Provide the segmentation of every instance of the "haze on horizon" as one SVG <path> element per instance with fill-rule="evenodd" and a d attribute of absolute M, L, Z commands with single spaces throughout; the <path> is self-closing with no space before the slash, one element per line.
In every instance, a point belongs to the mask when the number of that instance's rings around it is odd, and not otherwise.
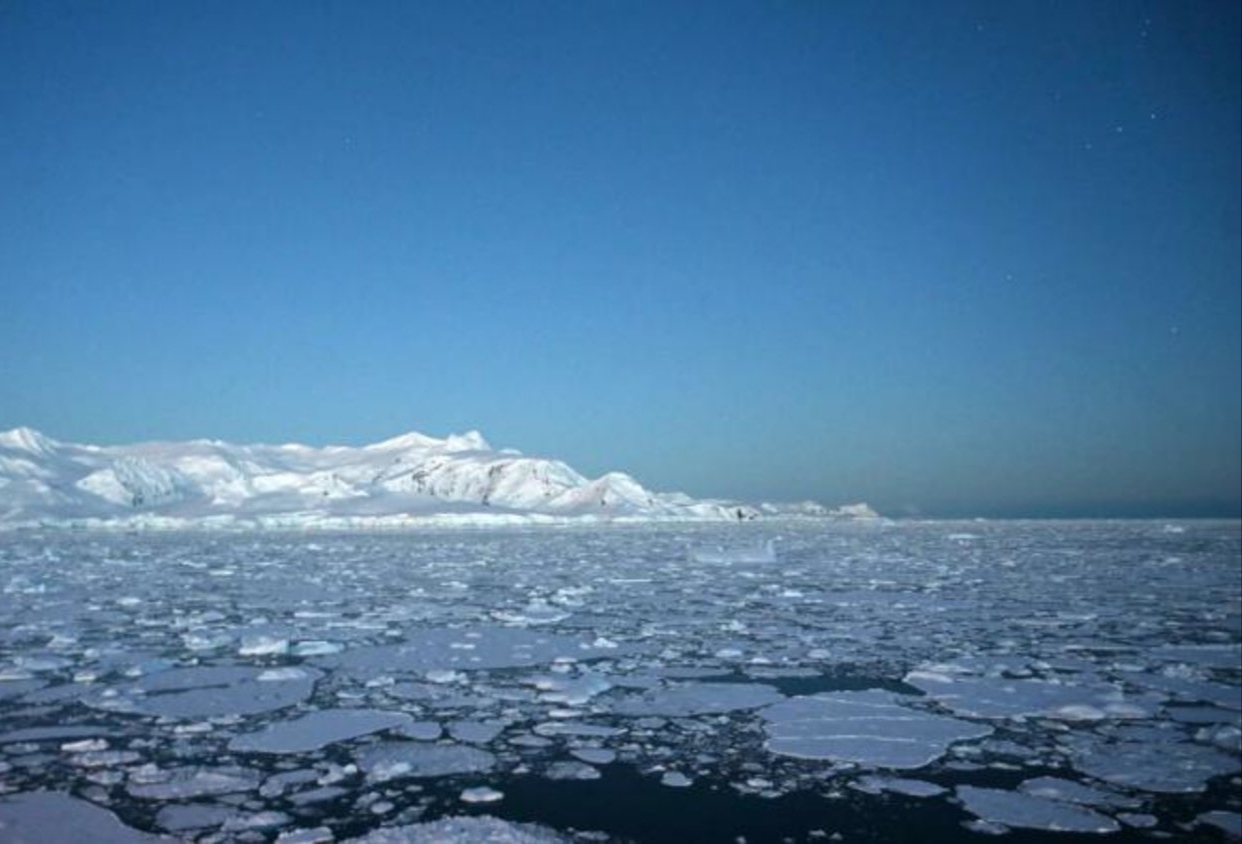
<path fill-rule="evenodd" d="M 805 3 L 314 3 L 298 4 L 18 3 L 0 7 L 0 430 L 26 424 L 60 440 L 105 443 L 184 439 L 365 444 L 414 429 L 436 436 L 479 428 L 494 445 L 562 459 L 588 475 L 624 470 L 650 488 L 749 500 L 868 501 L 884 513 L 938 516 L 1239 516 L 1242 512 L 1242 25 L 1237 4 L 1220 2 Z"/>

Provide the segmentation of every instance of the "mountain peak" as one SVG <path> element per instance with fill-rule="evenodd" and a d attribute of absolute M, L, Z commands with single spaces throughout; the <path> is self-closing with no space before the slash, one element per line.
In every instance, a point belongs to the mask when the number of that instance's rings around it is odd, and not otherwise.
<path fill-rule="evenodd" d="M 443 441 L 437 439 L 415 431 L 405 433 L 364 447 L 370 450 L 388 450 L 416 448 L 421 449 L 426 449 L 441 445 Z"/>
<path fill-rule="evenodd" d="M 366 446 L 366 449 L 375 451 L 416 449 L 421 450 L 436 450 L 450 453 L 468 451 L 491 451 L 491 447 L 481 433 L 474 429 L 462 434 L 451 434 L 442 440 L 416 431 L 410 432 Z"/>
<path fill-rule="evenodd" d="M 7 431 L 0 432 L 0 446 L 17 449 L 38 454 L 45 454 L 55 449 L 58 443 L 35 429 L 23 425 Z"/>
<path fill-rule="evenodd" d="M 591 481 L 558 460 L 495 451 L 476 429 L 439 439 L 414 431 L 367 446 L 239 445 L 215 441 L 165 442 L 100 447 L 56 441 L 26 427 L 0 432 L 0 485 L 4 490 L 0 528 L 33 525 L 266 526 L 380 527 L 408 525 L 434 519 L 450 523 L 505 523 L 553 518 L 693 520 L 735 520 L 760 514 L 745 504 L 649 491 L 628 474 L 613 471 Z M 866 516 L 871 512 L 859 505 L 841 509 L 841 516 Z M 811 513 L 805 505 L 796 515 Z"/>
<path fill-rule="evenodd" d="M 450 434 L 443 443 L 446 451 L 454 452 L 459 451 L 488 451 L 492 450 L 490 445 L 480 432 L 476 430 L 471 430 L 463 434 Z"/>

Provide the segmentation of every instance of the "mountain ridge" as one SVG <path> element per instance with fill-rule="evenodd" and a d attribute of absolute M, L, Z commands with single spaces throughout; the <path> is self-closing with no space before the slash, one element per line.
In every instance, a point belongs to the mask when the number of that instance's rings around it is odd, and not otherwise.
<path fill-rule="evenodd" d="M 653 492 L 623 471 L 587 478 L 559 459 L 527 456 L 513 449 L 495 450 L 478 430 L 439 438 L 412 431 L 369 445 L 235 444 L 218 440 L 160 441 L 108 446 L 62 442 L 26 426 L 0 432 L 0 528 L 43 526 L 138 527 L 393 526 L 429 523 L 455 524 L 560 521 L 725 521 L 777 516 L 809 518 L 874 518 L 877 514 L 864 504 L 850 504 L 832 511 L 815 502 L 754 504 L 722 499 L 695 499 L 681 493 Z"/>

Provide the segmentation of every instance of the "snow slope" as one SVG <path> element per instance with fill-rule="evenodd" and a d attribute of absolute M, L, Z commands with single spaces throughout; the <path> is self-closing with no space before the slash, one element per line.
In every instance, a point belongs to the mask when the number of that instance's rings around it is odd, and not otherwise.
<path fill-rule="evenodd" d="M 653 493 L 627 474 L 612 472 L 590 480 L 559 460 L 526 456 L 511 449 L 494 450 L 477 431 L 440 439 L 413 432 L 367 446 L 239 445 L 217 441 L 157 442 L 107 447 L 59 442 L 28 427 L 0 432 L 0 527 L 55 525 L 232 527 L 237 526 L 380 526 L 431 521 L 447 523 L 548 521 L 568 518 L 654 520 L 739 520 L 762 516 L 851 517 L 875 516 L 867 505 L 852 505 L 831 511 L 815 503 L 750 505 L 722 500 L 698 500 L 679 493 Z"/>

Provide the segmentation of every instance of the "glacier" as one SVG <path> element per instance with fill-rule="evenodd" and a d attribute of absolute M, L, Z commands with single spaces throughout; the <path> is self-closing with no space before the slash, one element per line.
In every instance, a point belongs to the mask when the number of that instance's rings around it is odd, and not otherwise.
<path fill-rule="evenodd" d="M 0 432 L 0 528 L 57 526 L 143 528 L 383 528 L 422 525 L 491 525 L 599 521 L 744 521 L 765 517 L 875 519 L 879 516 L 866 504 L 848 504 L 832 510 L 814 502 L 753 504 L 719 499 L 698 499 L 676 492 L 652 492 L 624 472 L 610 472 L 591 480 L 558 459 L 527 456 L 513 449 L 494 449 L 477 430 L 441 439 L 413 432 L 365 446 L 241 445 L 214 440 L 105 446 L 61 442 L 29 427 Z"/>

